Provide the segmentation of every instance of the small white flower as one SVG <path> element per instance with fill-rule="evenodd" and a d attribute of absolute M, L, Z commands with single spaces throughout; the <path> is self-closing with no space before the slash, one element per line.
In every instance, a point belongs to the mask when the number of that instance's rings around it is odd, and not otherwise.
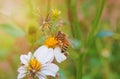
<path fill-rule="evenodd" d="M 50 62 L 54 59 L 52 58 L 53 54 L 53 49 L 49 49 L 45 46 L 41 46 L 43 47 L 38 48 L 32 56 L 32 53 L 30 52 L 29 51 L 28 55 L 21 55 L 20 58 L 22 64 L 23 64 L 18 70 L 19 73 L 17 79 L 21 79 L 27 75 L 31 75 L 32 77 L 36 76 L 40 79 L 44 79 L 48 78 L 45 76 L 51 76 L 55 77 L 59 69 L 57 65 Z M 48 53 L 49 51 L 49 55 Z"/>
<path fill-rule="evenodd" d="M 53 56 L 53 60 L 55 58 L 58 63 L 60 63 L 67 59 L 66 57 L 59 46 L 58 45 L 57 46 L 58 42 L 54 37 L 51 37 L 47 39 L 45 45 L 42 46 L 45 47 L 43 46 L 47 47 L 49 49 L 53 49 L 53 53 L 52 51 L 53 55 L 52 53 Z M 49 52 L 48 53 L 49 55 Z"/>

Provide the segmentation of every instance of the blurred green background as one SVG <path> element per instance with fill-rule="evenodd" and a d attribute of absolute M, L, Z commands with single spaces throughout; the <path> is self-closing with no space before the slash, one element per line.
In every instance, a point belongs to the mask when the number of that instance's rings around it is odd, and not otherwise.
<path fill-rule="evenodd" d="M 78 56 L 83 53 L 84 53 L 84 51 L 88 50 L 84 59 L 82 63 L 83 63 L 83 79 L 120 79 L 120 0 L 106 0 L 104 7 L 98 27 L 94 29 L 95 33 L 95 36 L 90 40 L 92 40 L 92 44 L 88 47 L 86 43 L 85 43 L 88 36 L 91 37 L 89 34 L 92 28 L 92 23 L 95 18 L 99 5 L 102 0 L 0 0 L 0 79 L 16 79 L 18 72 L 17 74 L 17 69 L 20 65 L 20 60 L 19 58 L 21 54 L 29 53 L 27 52 L 31 51 L 31 45 L 27 37 L 27 35 L 28 25 L 32 23 L 34 27 L 34 23 L 35 21 L 39 27 L 41 17 L 45 17 L 49 11 L 53 8 L 57 8 L 57 9 L 61 10 L 61 18 L 63 22 L 63 24 L 62 31 L 63 31 L 67 34 L 71 41 L 72 46 L 68 49 L 69 53 L 68 59 L 64 62 L 60 64 L 59 63 L 60 69 L 59 74 L 60 72 L 61 79 L 76 79 L 76 72 L 78 67 L 77 64 L 78 60 L 79 62 Z M 44 37 L 40 36 L 35 47 L 36 48 L 43 44 L 43 41 Z"/>

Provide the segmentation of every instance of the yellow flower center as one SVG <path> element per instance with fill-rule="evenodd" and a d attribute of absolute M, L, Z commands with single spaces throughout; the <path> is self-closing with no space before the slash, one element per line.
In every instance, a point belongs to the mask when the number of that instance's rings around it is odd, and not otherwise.
<path fill-rule="evenodd" d="M 58 41 L 55 37 L 51 37 L 47 39 L 45 43 L 49 48 L 55 48 L 56 46 L 56 44 L 57 46 L 59 42 Z"/>
<path fill-rule="evenodd" d="M 35 73 L 41 69 L 42 68 L 42 64 L 35 58 L 33 58 L 30 62 L 28 69 L 32 72 Z"/>

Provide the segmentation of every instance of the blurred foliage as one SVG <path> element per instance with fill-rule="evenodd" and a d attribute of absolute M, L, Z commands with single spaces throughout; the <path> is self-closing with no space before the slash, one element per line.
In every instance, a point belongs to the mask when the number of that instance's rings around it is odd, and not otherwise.
<path fill-rule="evenodd" d="M 14 25 L 10 24 L 0 24 L 0 29 L 12 36 L 14 37 L 18 37 L 26 35 L 25 34 L 23 30 L 22 30 L 18 27 Z"/>
<path fill-rule="evenodd" d="M 0 0 L 0 75 L 0 79 L 16 79 L 17 75 L 17 69 L 20 65 L 20 61 L 19 56 L 24 53 L 24 54 L 31 50 L 31 39 L 29 42 L 28 38 L 32 38 L 28 36 L 28 26 L 33 20 L 37 22 L 37 24 L 33 22 L 32 25 L 34 26 L 38 25 L 37 29 L 38 28 L 40 27 L 40 20 L 42 16 L 46 16 L 49 11 L 53 8 L 57 8 L 61 11 L 61 15 L 60 19 L 64 20 L 63 21 L 63 27 L 60 29 L 66 33 L 71 41 L 72 46 L 68 49 L 69 53 L 68 60 L 59 65 L 61 68 L 59 72 L 61 77 L 61 79 L 76 79 L 76 75 L 77 65 L 79 54 L 81 54 L 88 49 L 82 47 L 87 39 L 87 37 L 89 34 L 91 30 L 92 26 L 91 26 L 96 14 L 98 5 L 100 0 L 34 0 L 36 1 L 30 0 Z M 97 29 L 94 29 L 96 35 L 95 36 L 92 40 L 94 42 L 92 42 L 88 52 L 86 55 L 85 59 L 83 62 L 83 79 L 120 79 L 120 74 L 119 76 L 120 70 L 120 22 L 119 24 L 120 18 L 120 11 L 119 7 L 120 3 L 120 0 L 106 0 L 106 3 Z M 35 37 L 37 38 L 35 45 L 35 49 L 45 42 L 44 41 L 45 37 L 43 36 L 42 32 L 39 32 L 39 37 Z M 78 35 L 77 37 L 75 34 L 76 32 Z M 72 30 L 74 29 L 75 31 Z"/>

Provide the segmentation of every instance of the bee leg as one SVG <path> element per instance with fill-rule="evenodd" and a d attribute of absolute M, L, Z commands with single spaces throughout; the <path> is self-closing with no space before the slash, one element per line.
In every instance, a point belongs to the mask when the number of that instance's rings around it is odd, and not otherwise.
<path fill-rule="evenodd" d="M 68 52 L 64 52 L 64 55 L 67 56 L 70 54 Z"/>

